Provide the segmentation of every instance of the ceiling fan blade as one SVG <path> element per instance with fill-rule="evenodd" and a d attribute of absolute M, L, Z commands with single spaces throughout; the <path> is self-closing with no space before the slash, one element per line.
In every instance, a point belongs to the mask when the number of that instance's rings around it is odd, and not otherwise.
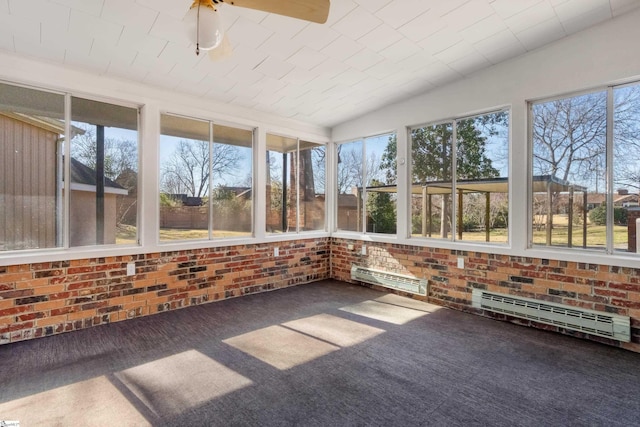
<path fill-rule="evenodd" d="M 233 5 L 286 16 L 322 24 L 326 22 L 329 12 L 330 0 L 222 0 L 226 3 Z"/>
<path fill-rule="evenodd" d="M 233 49 L 230 41 L 226 33 L 225 33 L 221 42 L 220 45 L 213 49 L 208 52 L 209 59 L 213 61 L 220 61 L 229 58 L 232 54 Z"/>

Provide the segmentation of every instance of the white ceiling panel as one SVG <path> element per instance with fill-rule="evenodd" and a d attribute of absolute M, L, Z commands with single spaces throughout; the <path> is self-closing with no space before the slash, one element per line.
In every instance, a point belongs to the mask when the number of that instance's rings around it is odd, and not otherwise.
<path fill-rule="evenodd" d="M 545 0 L 520 0 L 516 1 L 512 0 L 495 0 L 490 3 L 491 6 L 499 16 L 500 18 L 505 19 L 524 11 L 539 3 L 543 2 Z"/>
<path fill-rule="evenodd" d="M 344 36 L 340 36 L 335 40 L 320 51 L 328 56 L 338 60 L 343 61 L 351 57 L 360 51 L 365 47 L 352 39 Z"/>
<path fill-rule="evenodd" d="M 171 16 L 177 19 L 182 19 L 191 5 L 193 0 L 135 0 L 137 4 L 144 6 L 148 8 L 159 12 L 162 14 Z"/>
<path fill-rule="evenodd" d="M 40 22 L 48 21 L 59 22 L 65 29 L 69 22 L 70 8 L 67 6 L 49 2 L 45 0 L 31 0 L 27 1 L 21 0 L 9 0 L 9 10 L 11 11 L 11 15 L 23 18 Z"/>
<path fill-rule="evenodd" d="M 431 8 L 435 2 L 420 0 L 394 0 L 374 14 L 396 30 Z"/>
<path fill-rule="evenodd" d="M 505 20 L 506 25 L 515 33 L 520 32 L 549 20 L 553 18 L 557 18 L 555 11 L 551 4 L 543 1 L 535 4 L 521 12 L 513 15 Z"/>
<path fill-rule="evenodd" d="M 133 61 L 132 66 L 147 69 L 150 73 L 157 74 L 168 74 L 171 70 L 175 66 L 177 62 L 173 60 L 148 54 L 145 52 L 139 52 Z"/>
<path fill-rule="evenodd" d="M 44 59 L 50 61 L 58 62 L 60 63 L 64 61 L 65 55 L 65 50 L 56 46 L 48 46 L 47 44 L 43 44 L 32 38 L 26 37 L 14 36 L 14 44 L 16 52 L 25 55 Z"/>
<path fill-rule="evenodd" d="M 358 39 L 358 43 L 373 51 L 380 51 L 403 38 L 403 35 L 386 24 L 380 24 L 371 31 Z"/>
<path fill-rule="evenodd" d="M 26 38 L 24 37 L 40 39 L 40 22 L 22 17 L 18 17 L 8 14 L 0 14 L 0 31 L 9 34 L 13 34 L 19 37 Z"/>
<path fill-rule="evenodd" d="M 99 16 L 101 12 L 103 6 L 104 0 L 53 0 L 52 3 L 62 4 L 67 6 L 74 10 L 82 11 L 91 14 L 95 16 Z"/>
<path fill-rule="evenodd" d="M 286 60 L 287 62 L 295 66 L 303 69 L 310 70 L 327 60 L 327 56 L 319 52 L 309 48 L 303 47 Z"/>
<path fill-rule="evenodd" d="M 281 79 L 295 67 L 291 64 L 283 61 L 272 57 L 268 57 L 258 65 L 254 70 L 265 75 L 277 79 Z"/>
<path fill-rule="evenodd" d="M 486 18 L 495 12 L 494 11 L 486 0 L 477 0 L 475 1 L 469 1 L 452 10 L 441 17 L 448 27 L 456 31 L 461 31 Z"/>
<path fill-rule="evenodd" d="M 136 81 L 140 82 L 144 80 L 148 73 L 149 72 L 146 67 L 141 67 L 134 64 L 124 64 L 112 61 L 109 65 L 106 72 L 107 75 L 112 76 L 119 78 Z"/>
<path fill-rule="evenodd" d="M 294 36 L 307 26 L 310 24 L 306 21 L 300 20 L 274 14 L 269 14 L 265 19 L 260 22 L 260 25 L 280 35 L 284 38 L 291 38 Z"/>
<path fill-rule="evenodd" d="M 352 11 L 339 21 L 330 27 L 350 38 L 356 40 L 361 37 L 372 31 L 373 29 L 382 24 L 382 21 L 362 8 L 359 8 Z"/>
<path fill-rule="evenodd" d="M 312 23 L 307 26 L 298 33 L 292 38 L 293 41 L 309 48 L 309 49 L 320 50 L 339 37 L 339 33 L 327 26 Z"/>
<path fill-rule="evenodd" d="M 538 48 L 553 41 L 557 40 L 565 36 L 566 34 L 560 22 L 556 16 L 550 19 L 516 34 L 516 36 L 525 48 L 530 51 Z"/>
<path fill-rule="evenodd" d="M 252 20 L 241 17 L 235 21 L 228 32 L 229 37 L 233 43 L 242 44 L 252 48 L 256 48 L 265 42 L 273 33 L 270 29 L 259 25 L 252 21 Z"/>
<path fill-rule="evenodd" d="M 74 37 L 90 37 L 110 43 L 116 44 L 123 30 L 123 25 L 110 22 L 82 11 L 72 9 L 71 12 L 68 32 Z"/>
<path fill-rule="evenodd" d="M 277 33 L 273 33 L 264 43 L 259 46 L 259 49 L 270 53 L 270 56 L 283 60 L 285 60 L 303 47 L 303 44 L 296 42 Z"/>
<path fill-rule="evenodd" d="M 218 7 L 232 51 L 213 62 L 205 52 L 196 57 L 194 43 L 188 39 L 182 20 L 193 0 L 0 0 L 0 49 L 22 55 L 52 61 L 99 75 L 108 75 L 191 95 L 216 103 L 229 103 L 323 126 L 331 126 L 381 106 L 462 78 L 482 69 L 525 53 L 566 36 L 640 7 L 640 0 L 332 0 L 327 24 L 318 24 L 225 4 Z"/>
<path fill-rule="evenodd" d="M 100 75 L 106 73 L 110 60 L 104 56 L 92 55 L 91 54 L 87 55 L 77 53 L 71 50 L 67 50 L 64 57 L 64 63 L 70 66 L 77 67 L 82 67 L 87 69 Z"/>
<path fill-rule="evenodd" d="M 410 40 L 406 39 L 400 39 L 399 41 L 379 52 L 383 56 L 389 60 L 393 63 L 399 62 L 421 51 L 421 48 L 417 44 Z"/>
<path fill-rule="evenodd" d="M 429 10 L 420 15 L 398 28 L 399 32 L 412 41 L 418 42 L 443 29 L 447 26 L 446 22 L 433 10 Z"/>
<path fill-rule="evenodd" d="M 561 22 L 566 21 L 581 15 L 586 14 L 594 10 L 605 8 L 611 9 L 609 0 L 567 0 L 566 2 L 554 6 L 555 12 Z"/>
<path fill-rule="evenodd" d="M 175 43 L 179 44 L 185 47 L 191 44 L 187 38 L 185 28 L 181 20 L 173 16 L 162 14 L 160 14 L 155 21 L 149 33 L 149 35 Z"/>
<path fill-rule="evenodd" d="M 611 0 L 610 3 L 613 16 L 618 16 L 628 12 L 638 7 L 638 0 Z"/>
<path fill-rule="evenodd" d="M 561 21 L 563 28 L 567 34 L 571 34 L 597 24 L 611 18 L 612 16 L 610 7 L 608 5 L 604 5 L 573 17 Z"/>
<path fill-rule="evenodd" d="M 487 17 L 464 29 L 461 32 L 462 37 L 467 41 L 471 43 L 475 43 L 487 39 L 496 34 L 508 28 L 502 19 L 495 14 L 492 14 Z"/>
<path fill-rule="evenodd" d="M 151 36 L 135 27 L 126 26 L 123 31 L 119 40 L 118 46 L 146 53 L 153 56 L 159 56 L 160 54 L 167 44 L 167 40 Z"/>
<path fill-rule="evenodd" d="M 368 49 L 364 49 L 351 57 L 347 59 L 343 62 L 350 67 L 356 70 L 363 71 L 380 62 L 385 60 L 385 57 L 380 54 L 373 52 Z"/>

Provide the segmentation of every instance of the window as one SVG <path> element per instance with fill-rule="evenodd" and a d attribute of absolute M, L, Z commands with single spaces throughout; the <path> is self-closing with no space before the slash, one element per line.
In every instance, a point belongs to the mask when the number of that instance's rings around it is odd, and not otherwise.
<path fill-rule="evenodd" d="M 410 133 L 412 167 L 411 176 L 411 236 L 416 237 L 429 237 L 462 241 L 503 242 L 508 241 L 508 139 L 509 117 L 506 111 L 491 113 L 413 128 Z"/>
<path fill-rule="evenodd" d="M 386 134 L 340 144 L 337 147 L 337 230 L 385 234 L 395 234 L 397 225 L 396 148 L 396 134 Z"/>
<path fill-rule="evenodd" d="M 0 84 L 0 251 L 8 251 L 26 249 L 51 248 L 63 246 L 64 209 L 63 176 L 64 128 L 64 95 L 45 92 L 33 89 Z"/>
<path fill-rule="evenodd" d="M 640 85 L 626 85 L 581 95 L 533 103 L 531 109 L 532 163 L 532 217 L 531 240 L 533 245 L 572 247 L 597 250 L 635 252 L 636 229 L 635 220 L 638 216 L 638 191 L 640 187 L 640 144 L 638 138 L 640 127 Z M 609 115 L 607 104 L 614 108 Z"/>
<path fill-rule="evenodd" d="M 266 158 L 267 162 L 266 191 L 266 232 L 271 233 L 280 233 L 319 230 L 325 230 L 325 149 L 323 145 L 288 137 L 271 134 L 267 134 L 267 147 Z"/>
<path fill-rule="evenodd" d="M 120 106 L 76 97 L 71 97 L 71 107 L 70 174 L 71 178 L 69 215 L 70 219 L 70 246 L 113 244 L 137 243 L 138 146 L 138 109 Z"/>
<path fill-rule="evenodd" d="M 5 84 L 0 84 L 0 210 L 0 250 L 13 250 L 112 244 L 137 244 L 138 132 L 138 109 Z M 69 97 L 71 108 L 70 135 L 65 139 L 65 97 Z"/>
<path fill-rule="evenodd" d="M 253 226 L 252 213 L 252 157 L 253 131 L 190 118 L 166 114 L 161 114 L 160 161 L 160 241 L 169 241 L 239 237 L 252 235 Z"/>

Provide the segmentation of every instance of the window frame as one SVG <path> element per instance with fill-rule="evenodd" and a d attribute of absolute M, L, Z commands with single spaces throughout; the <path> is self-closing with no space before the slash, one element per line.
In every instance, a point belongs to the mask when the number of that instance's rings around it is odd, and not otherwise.
<path fill-rule="evenodd" d="M 408 239 L 423 242 L 445 242 L 457 245 L 477 245 L 491 247 L 507 247 L 511 246 L 512 202 L 511 192 L 512 186 L 512 173 L 510 159 L 512 155 L 512 107 L 504 106 L 463 115 L 407 126 L 408 177 L 408 213 L 409 217 L 408 232 Z M 500 113 L 506 113 L 508 118 L 507 133 L 507 184 L 508 208 L 507 238 L 505 242 L 477 241 L 457 238 L 459 234 L 457 193 L 458 169 L 458 139 L 457 134 L 458 122 L 475 118 Z M 414 130 L 422 128 L 450 124 L 452 128 L 451 143 L 451 180 L 451 226 L 449 238 L 439 238 L 428 236 L 414 236 L 412 232 L 412 211 L 411 206 L 412 202 L 413 170 L 413 145 L 412 134 Z"/>
<path fill-rule="evenodd" d="M 332 212 L 333 224 L 331 232 L 336 233 L 347 233 L 362 236 L 376 236 L 385 239 L 396 239 L 401 236 L 400 217 L 398 210 L 398 202 L 400 199 L 398 192 L 401 186 L 399 180 L 400 180 L 398 164 L 398 159 L 405 156 L 400 155 L 397 143 L 399 131 L 392 130 L 391 131 L 381 132 L 353 138 L 339 142 L 334 142 L 332 156 L 335 160 L 335 168 L 332 172 L 334 182 L 332 186 L 334 194 L 332 198 L 335 207 Z M 367 163 L 367 140 L 383 137 L 391 137 L 396 136 L 396 157 L 395 161 L 396 183 L 396 233 L 382 233 L 368 232 L 367 210 L 366 206 L 368 199 L 367 182 L 368 178 Z M 361 196 L 362 200 L 362 211 L 359 216 L 359 220 L 361 224 L 362 231 L 342 229 L 338 228 L 339 220 L 339 196 L 338 179 L 337 181 L 339 160 L 338 151 L 339 147 L 343 145 L 358 142 L 362 144 L 361 152 L 362 158 L 361 169 L 360 169 L 363 179 Z"/>
<path fill-rule="evenodd" d="M 63 158 L 61 162 L 56 161 L 56 168 L 62 166 L 63 171 L 62 175 L 63 185 L 61 189 L 65 196 L 57 195 L 55 205 L 61 207 L 60 217 L 56 217 L 54 222 L 63 228 L 59 233 L 57 229 L 54 240 L 59 243 L 54 246 L 43 248 L 34 248 L 0 251 L 0 261 L 17 257 L 37 255 L 44 256 L 53 253 L 68 253 L 74 251 L 83 252 L 89 250 L 104 250 L 108 251 L 112 249 L 122 250 L 139 249 L 141 245 L 141 194 L 137 194 L 136 207 L 136 235 L 134 243 L 111 243 L 91 245 L 71 245 L 71 231 L 70 227 L 71 205 L 71 158 L 72 98 L 112 105 L 136 110 L 136 125 L 137 173 L 137 189 L 141 188 L 142 155 L 140 155 L 142 146 L 142 104 L 88 93 L 81 91 L 56 89 L 1 79 L 0 83 L 11 87 L 25 89 L 63 97 L 63 109 L 64 147 L 61 154 Z"/>
<path fill-rule="evenodd" d="M 596 86 L 588 89 L 567 92 L 549 97 L 530 99 L 526 101 L 527 133 L 527 240 L 526 250 L 567 251 L 573 254 L 583 253 L 593 255 L 620 256 L 630 256 L 636 259 L 640 254 L 622 250 L 615 248 L 614 237 L 614 197 L 615 189 L 614 177 L 615 159 L 614 150 L 615 104 L 614 93 L 616 89 L 633 86 L 640 86 L 640 80 L 633 80 L 620 83 L 615 83 Z M 605 191 L 606 217 L 606 238 L 604 247 L 556 246 L 544 244 L 536 244 L 533 240 L 533 161 L 534 143 L 533 138 L 534 110 L 535 105 L 579 97 L 600 92 L 605 93 L 605 123 L 606 127 L 605 136 L 605 176 L 606 180 Z"/>
<path fill-rule="evenodd" d="M 266 202 L 264 206 L 265 222 L 265 228 L 264 233 L 268 238 L 272 238 L 276 236 L 293 236 L 308 233 L 317 233 L 319 232 L 326 233 L 328 228 L 328 216 L 326 213 L 328 205 L 327 188 L 328 156 L 327 156 L 329 145 L 325 143 L 321 143 L 310 139 L 300 137 L 296 137 L 280 132 L 267 130 L 265 133 L 265 141 L 263 153 L 265 161 L 269 161 L 267 154 L 270 151 L 267 142 L 269 135 L 277 137 L 296 141 L 296 149 L 287 152 L 295 155 L 296 172 L 295 189 L 296 195 L 295 218 L 296 229 L 292 231 L 283 230 L 279 232 L 269 231 L 266 228 L 266 222 L 269 212 L 266 205 L 270 204 L 270 200 L 267 200 L 266 185 L 262 187 L 264 189 Z M 319 147 L 323 147 L 325 151 L 324 167 L 325 179 L 325 191 L 324 210 L 325 212 L 322 229 L 314 230 L 301 230 L 300 201 L 300 150 L 301 141 L 309 143 Z M 270 173 L 267 167 L 264 171 Z M 278 151 L 279 155 L 284 153 Z M 283 181 L 287 178 L 283 176 Z"/>
<path fill-rule="evenodd" d="M 207 237 L 190 239 L 162 240 L 160 236 L 160 211 L 161 207 L 159 198 L 155 208 L 158 220 L 155 235 L 156 241 L 159 246 L 172 245 L 209 244 L 219 242 L 226 244 L 231 241 L 256 239 L 256 199 L 255 195 L 256 185 L 255 175 L 256 171 L 255 161 L 257 130 L 256 126 L 244 125 L 227 121 L 180 113 L 176 113 L 169 110 L 160 110 L 158 116 L 158 126 L 157 159 L 156 166 L 158 174 L 154 189 L 160 196 L 161 162 L 160 158 L 162 131 L 162 116 L 171 116 L 175 118 L 202 122 L 208 125 L 209 138 L 208 142 L 209 162 L 208 170 L 209 174 L 208 183 L 210 192 L 207 203 Z M 216 144 L 214 130 L 215 126 L 229 127 L 251 132 L 252 136 L 251 149 L 251 228 L 249 235 L 237 237 L 214 237 L 214 223 L 213 200 L 211 193 L 213 189 L 213 162 L 212 164 L 214 145 Z"/>

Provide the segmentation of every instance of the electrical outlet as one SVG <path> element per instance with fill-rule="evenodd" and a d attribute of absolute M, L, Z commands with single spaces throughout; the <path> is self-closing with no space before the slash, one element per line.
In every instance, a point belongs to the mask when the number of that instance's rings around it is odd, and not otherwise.
<path fill-rule="evenodd" d="M 361 248 L 361 255 L 367 255 L 367 249 L 366 245 L 363 244 Z"/>
<path fill-rule="evenodd" d="M 279 255 L 279 249 L 280 248 L 276 247 L 274 249 L 274 257 L 278 257 Z"/>
<path fill-rule="evenodd" d="M 457 260 L 457 268 L 462 269 L 464 269 L 464 258 L 462 257 L 458 257 Z"/>
<path fill-rule="evenodd" d="M 136 274 L 135 270 L 136 268 L 134 261 L 129 263 L 127 263 L 127 276 L 131 276 Z"/>

